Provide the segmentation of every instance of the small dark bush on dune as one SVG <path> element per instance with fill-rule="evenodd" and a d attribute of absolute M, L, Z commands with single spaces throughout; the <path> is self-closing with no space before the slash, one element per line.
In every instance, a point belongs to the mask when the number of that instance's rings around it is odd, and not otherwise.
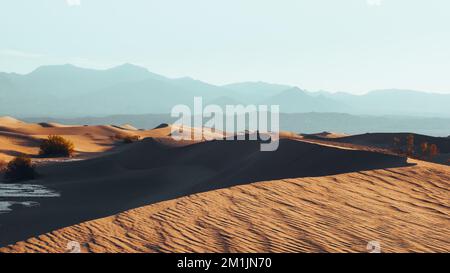
<path fill-rule="evenodd" d="M 0 160 L 0 174 L 4 172 L 6 170 L 7 166 L 7 165 L 6 161 L 2 160 Z"/>
<path fill-rule="evenodd" d="M 141 138 L 138 136 L 126 136 L 122 139 L 123 143 L 128 144 L 138 141 Z"/>
<path fill-rule="evenodd" d="M 30 158 L 23 156 L 19 156 L 14 159 L 8 163 L 4 172 L 4 175 L 5 179 L 12 181 L 19 181 L 35 179 L 37 176 L 37 174 L 35 170 L 35 167 Z"/>
<path fill-rule="evenodd" d="M 49 135 L 48 138 L 41 143 L 40 148 L 39 154 L 42 156 L 49 156 L 66 157 L 70 157 L 74 154 L 75 150 L 74 144 L 71 141 L 64 138 L 60 136 L 54 135 Z"/>
<path fill-rule="evenodd" d="M 116 140 L 122 141 L 123 143 L 128 144 L 135 142 L 140 140 L 140 136 L 135 135 L 117 134 L 113 136 L 113 139 Z"/>

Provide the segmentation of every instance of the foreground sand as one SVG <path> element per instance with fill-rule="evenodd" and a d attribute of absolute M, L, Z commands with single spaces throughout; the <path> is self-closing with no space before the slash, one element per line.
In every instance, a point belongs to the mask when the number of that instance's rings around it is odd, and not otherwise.
<path fill-rule="evenodd" d="M 418 165 L 381 170 L 366 171 L 312 178 L 287 179 L 256 183 L 197 194 L 134 209 L 109 217 L 83 223 L 65 228 L 0 249 L 0 252 L 65 252 L 67 243 L 72 240 L 80 242 L 83 252 L 262 252 L 366 252 L 367 243 L 374 240 L 379 241 L 383 252 L 450 252 L 450 204 L 449 197 L 450 167 L 429 163 L 414 161 Z"/>
<path fill-rule="evenodd" d="M 174 142 L 170 136 L 170 127 L 164 126 L 151 130 L 137 130 L 129 126 L 66 126 L 58 124 L 29 124 L 10 118 L 0 118 L 0 158 L 9 159 L 16 154 L 25 153 L 35 157 L 40 140 L 50 134 L 61 135 L 75 142 L 79 157 L 85 156 L 86 160 L 38 165 L 38 171 L 42 176 L 31 183 L 45 186 L 61 194 L 58 198 L 32 199 L 40 204 L 32 208 L 15 208 L 12 213 L 0 214 L 0 247 L 0 252 L 65 252 L 69 241 L 80 241 L 83 252 L 324 252 L 365 252 L 368 241 L 379 241 L 384 252 L 450 252 L 450 167 L 411 159 L 408 164 L 405 158 L 386 153 L 380 148 L 367 146 L 380 141 L 366 141 L 371 135 L 362 136 L 366 142 L 340 143 L 338 134 L 330 141 L 307 139 L 292 133 L 283 133 L 277 152 L 261 153 L 259 142 L 247 141 Z M 116 135 L 138 135 L 146 139 L 130 145 L 121 145 Z M 449 145 L 447 139 L 441 139 L 443 149 Z"/>

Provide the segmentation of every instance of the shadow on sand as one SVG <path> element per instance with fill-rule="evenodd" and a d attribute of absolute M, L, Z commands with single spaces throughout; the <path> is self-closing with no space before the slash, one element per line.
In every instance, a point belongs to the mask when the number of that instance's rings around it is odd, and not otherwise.
<path fill-rule="evenodd" d="M 351 172 L 407 166 L 406 158 L 373 152 L 341 149 L 286 139 L 280 140 L 279 150 L 272 152 L 260 152 L 260 143 L 256 141 L 211 141 L 181 147 L 165 143 L 149 138 L 96 158 L 80 161 L 50 164 L 39 168 L 42 179 L 30 183 L 44 185 L 61 194 L 60 198 L 33 199 L 27 200 L 39 202 L 39 206 L 23 209 L 0 215 L 0 246 L 27 239 L 50 231 L 82 222 L 115 214 L 130 209 L 183 196 L 211 190 L 260 181 L 302 177 L 323 176 Z"/>

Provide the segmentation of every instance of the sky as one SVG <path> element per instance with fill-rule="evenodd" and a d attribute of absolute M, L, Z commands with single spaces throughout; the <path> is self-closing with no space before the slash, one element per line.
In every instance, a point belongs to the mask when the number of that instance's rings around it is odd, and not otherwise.
<path fill-rule="evenodd" d="M 187 76 L 218 85 L 246 81 L 261 81 L 294 85 L 312 91 L 322 90 L 361 93 L 376 89 L 395 88 L 419 90 L 433 92 L 450 93 L 450 1 L 444 0 L 221 0 L 1 0 L 0 5 L 0 71 L 8 72 L 27 73 L 42 65 L 71 63 L 78 66 L 100 69 L 108 68 L 125 63 L 131 63 L 143 66 L 156 73 L 171 77 Z"/>

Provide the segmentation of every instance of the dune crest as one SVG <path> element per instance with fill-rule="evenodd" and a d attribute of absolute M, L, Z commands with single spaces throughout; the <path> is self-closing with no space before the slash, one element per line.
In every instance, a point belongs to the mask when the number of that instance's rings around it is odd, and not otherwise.
<path fill-rule="evenodd" d="M 270 153 L 260 151 L 260 140 L 224 141 L 222 132 L 211 132 L 203 128 L 183 127 L 183 134 L 206 132 L 212 141 L 174 141 L 171 137 L 172 129 L 181 129 L 170 125 L 150 130 L 132 130 L 111 126 L 68 126 L 29 124 L 9 119 L 0 129 L 0 155 L 14 156 L 13 152 L 35 153 L 41 139 L 50 134 L 61 135 L 75 141 L 79 153 L 111 151 L 87 159 L 39 165 L 41 177 L 33 182 L 58 193 L 61 197 L 35 200 L 39 205 L 0 215 L 0 252 L 65 252 L 68 241 L 73 240 L 80 242 L 84 251 L 95 252 L 334 252 L 365 252 L 367 243 L 374 240 L 379 241 L 384 252 L 405 252 L 409 251 L 448 252 L 450 205 L 449 199 L 450 167 L 407 158 L 363 145 L 368 143 L 341 141 L 360 137 L 334 138 L 330 141 L 288 132 L 281 132 L 279 150 Z M 131 133 L 143 139 L 126 146 L 120 139 Z"/>
<path fill-rule="evenodd" d="M 69 241 L 74 240 L 81 244 L 83 252 L 367 252 L 367 242 L 375 240 L 380 242 L 382 252 L 450 252 L 448 239 L 450 235 L 449 226 L 450 204 L 448 197 L 450 170 L 444 166 L 421 162 L 414 166 L 359 172 L 313 178 L 299 178 L 262 182 L 202 193 L 131 210 L 109 217 L 79 224 L 26 240 L 0 249 L 0 252 L 64 252 Z M 428 198 L 423 198 L 426 191 Z"/>
<path fill-rule="evenodd" d="M 284 138 L 280 140 L 279 150 L 272 152 L 260 152 L 260 141 L 227 141 L 217 140 L 192 143 L 175 142 L 169 138 L 148 137 L 131 145 L 126 145 L 111 153 L 107 153 L 88 160 L 42 165 L 38 170 L 42 177 L 36 183 L 49 186 L 53 190 L 61 193 L 61 197 L 57 199 L 40 200 L 40 207 L 30 210 L 21 210 L 3 217 L 0 229 L 0 245 L 8 244 L 80 222 L 104 217 L 130 209 L 192 194 L 261 181 L 306 177 L 317 177 L 359 171 L 407 166 L 406 158 L 367 151 L 350 150 L 304 142 L 298 139 Z M 39 220 L 46 215 L 51 215 L 52 222 Z M 54 206 L 70 208 L 58 211 L 53 210 Z M 167 133 L 169 128 L 153 130 L 162 133 Z M 27 228 L 17 228 L 18 223 Z"/>
<path fill-rule="evenodd" d="M 70 125 L 65 125 L 57 123 L 28 123 L 9 117 L 0 117 L 0 159 L 8 161 L 14 157 L 23 154 L 33 157 L 38 156 L 40 141 L 50 135 L 59 135 L 74 142 L 77 154 L 79 155 L 106 152 L 116 147 L 121 138 L 128 136 L 139 136 L 140 138 L 151 137 L 167 137 L 170 133 L 170 127 L 159 129 L 161 130 L 138 130 L 130 125 L 117 126 L 101 125 L 92 126 Z"/>

